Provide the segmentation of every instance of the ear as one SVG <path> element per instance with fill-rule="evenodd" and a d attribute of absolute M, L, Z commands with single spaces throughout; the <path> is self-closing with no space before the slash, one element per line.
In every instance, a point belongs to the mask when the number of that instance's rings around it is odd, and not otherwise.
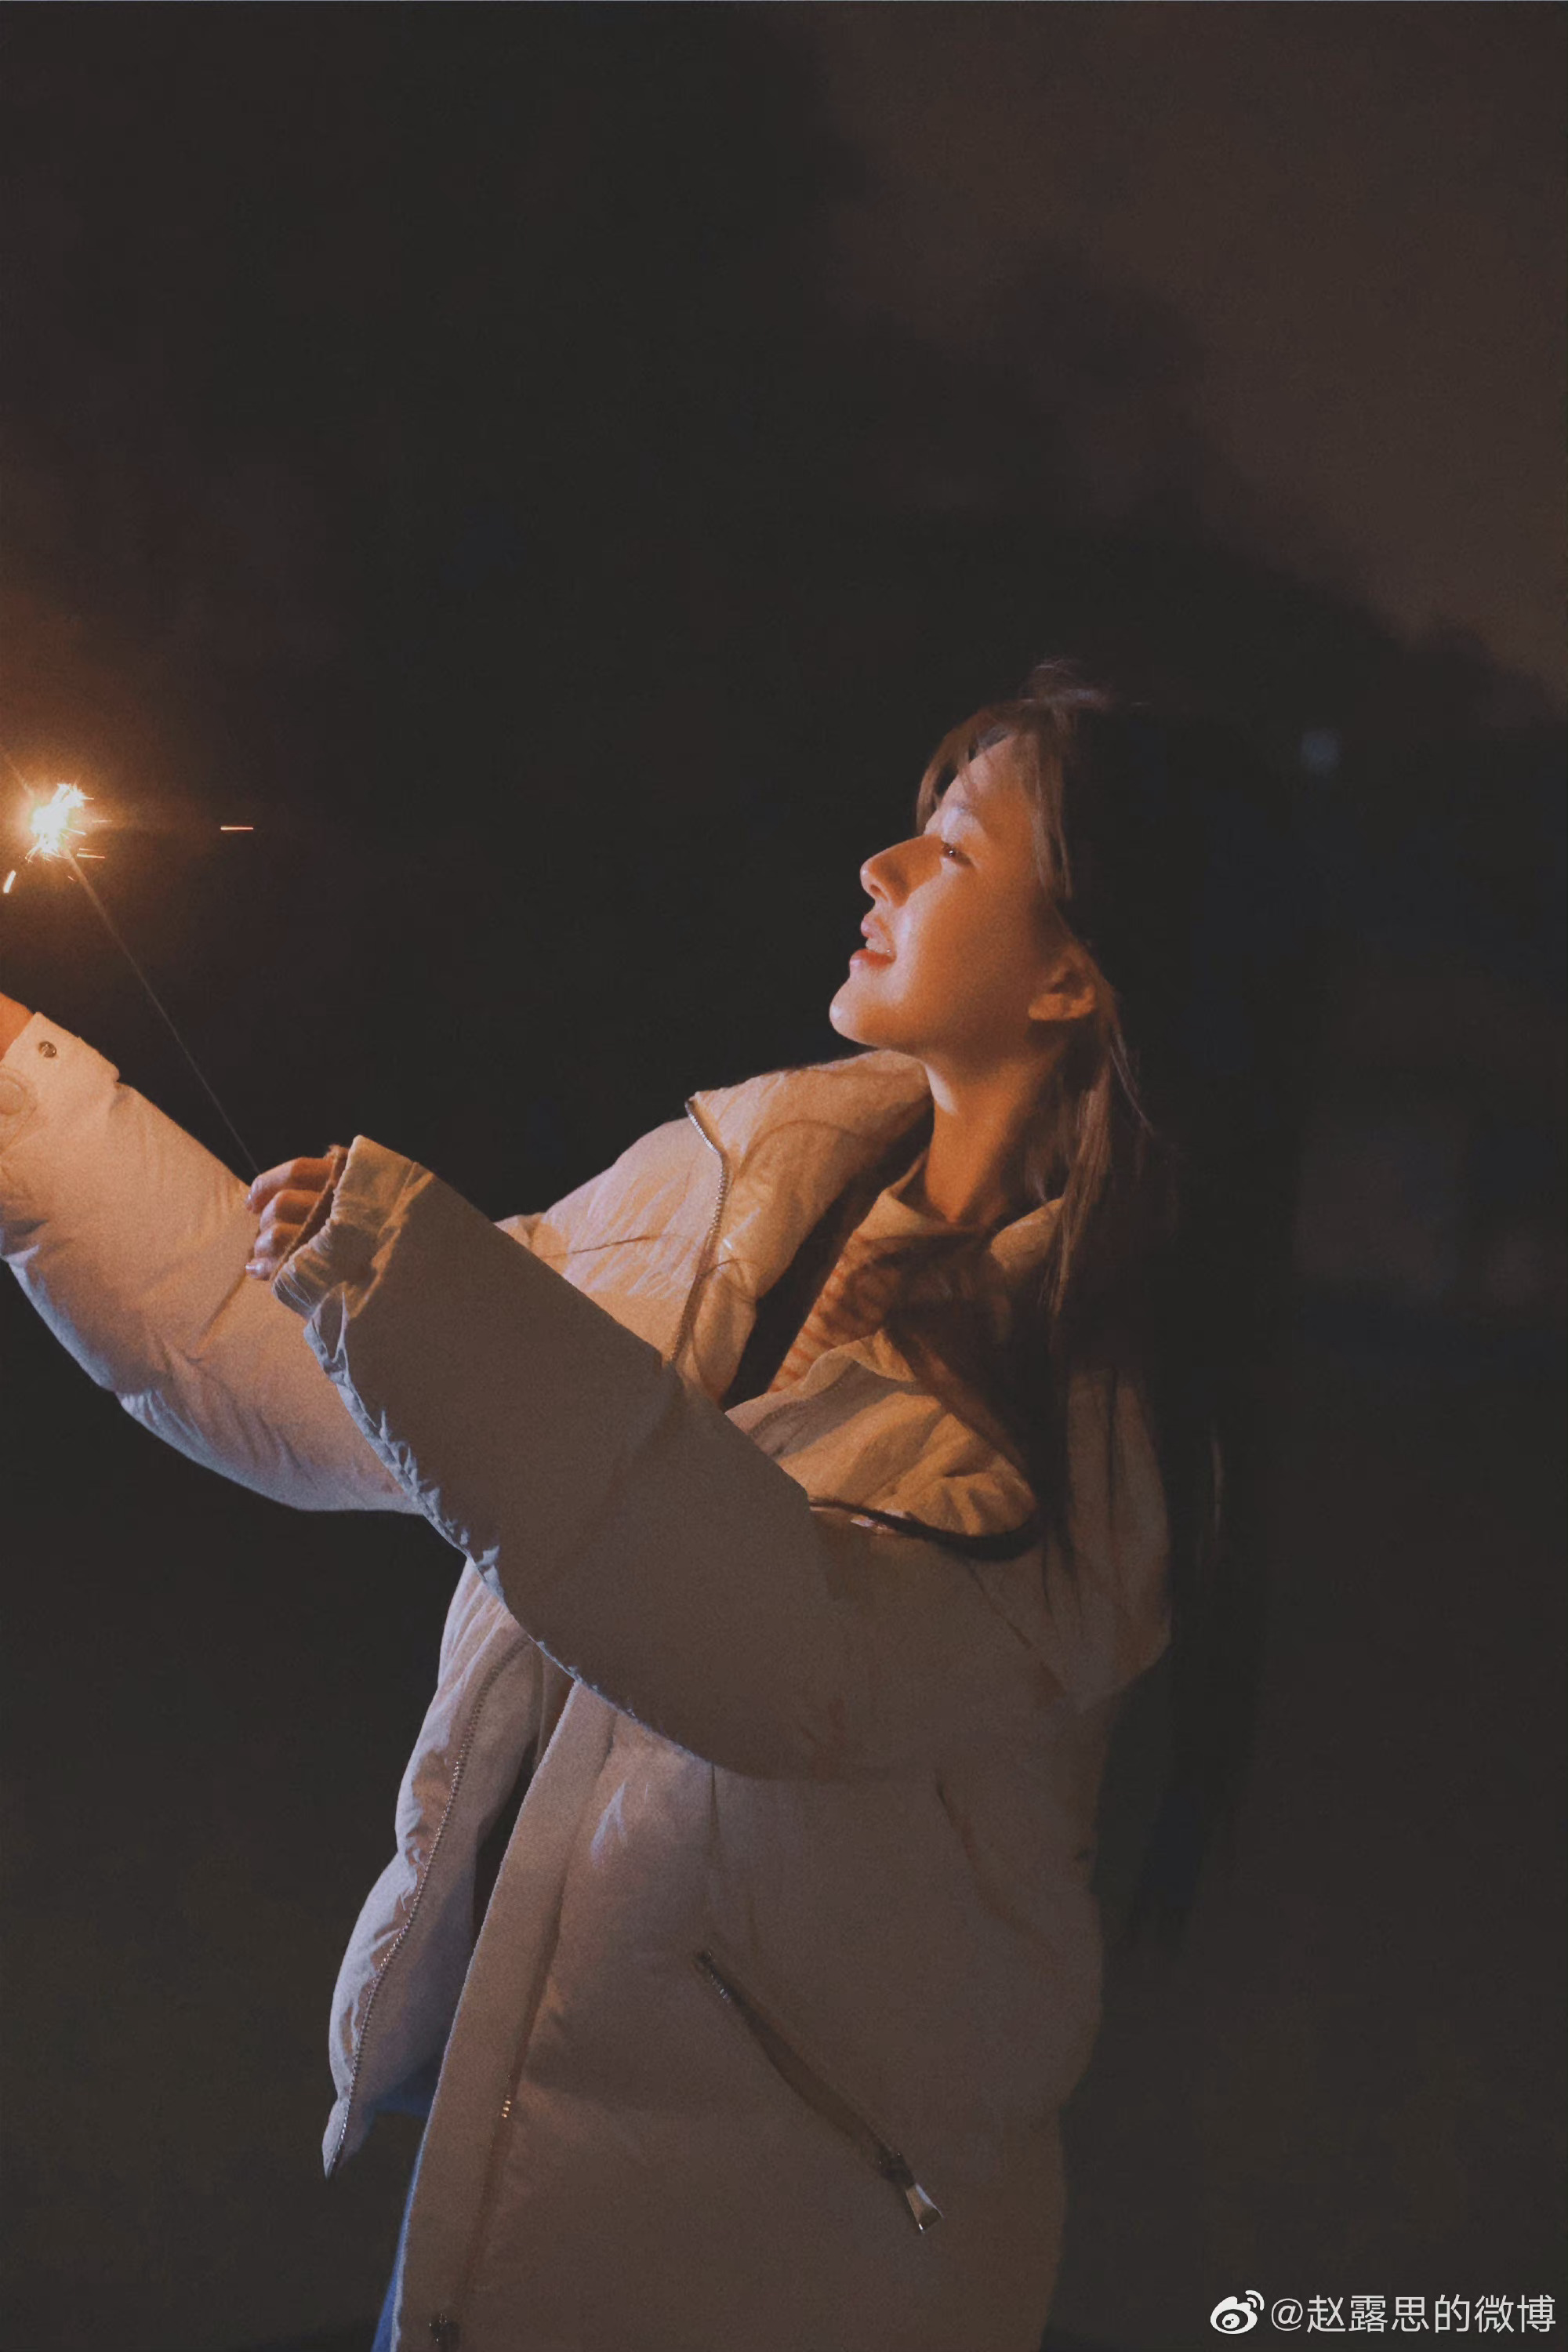
<path fill-rule="evenodd" d="M 1086 1019 L 1097 1011 L 1100 992 L 1093 970 L 1082 954 L 1068 947 L 1058 958 L 1040 991 L 1037 992 L 1027 1008 L 1029 1019 L 1044 1024 L 1058 1024 Z"/>

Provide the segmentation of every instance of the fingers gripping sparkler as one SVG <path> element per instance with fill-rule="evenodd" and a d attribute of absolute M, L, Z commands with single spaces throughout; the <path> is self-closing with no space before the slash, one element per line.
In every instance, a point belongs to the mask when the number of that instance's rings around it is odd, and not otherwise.
<path fill-rule="evenodd" d="M 24 862 L 30 865 L 37 857 L 64 861 L 82 887 L 109 936 L 127 961 L 254 1176 L 259 1173 L 259 1161 L 244 1140 L 142 967 L 113 922 L 104 904 L 79 862 L 81 855 L 72 845 L 86 829 L 79 823 L 79 813 L 88 804 L 88 796 L 73 784 L 59 784 L 49 800 L 33 806 L 28 822 L 35 841 Z M 0 895 L 8 894 L 17 877 L 14 869 L 0 888 Z"/>

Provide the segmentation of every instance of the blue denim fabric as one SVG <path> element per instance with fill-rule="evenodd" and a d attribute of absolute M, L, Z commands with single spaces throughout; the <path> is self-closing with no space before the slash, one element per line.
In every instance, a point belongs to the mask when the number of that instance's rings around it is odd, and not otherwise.
<path fill-rule="evenodd" d="M 416 2157 L 405 2205 L 393 2270 L 373 2344 L 372 2352 L 394 2352 L 394 2319 L 398 2281 L 401 2273 L 416 2182 L 418 2175 L 419 2160 Z M 423 2154 L 423 2141 L 418 2155 Z"/>

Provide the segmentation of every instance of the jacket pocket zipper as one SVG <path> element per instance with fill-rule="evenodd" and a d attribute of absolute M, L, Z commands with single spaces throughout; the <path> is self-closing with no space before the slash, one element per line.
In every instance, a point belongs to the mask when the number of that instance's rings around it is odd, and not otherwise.
<path fill-rule="evenodd" d="M 710 1952 L 703 1950 L 693 1956 L 699 1970 L 742 2020 L 779 2076 L 803 2099 L 858 2147 L 875 2170 L 898 2190 L 917 2229 L 924 2231 L 942 2218 L 942 2210 L 917 2180 L 908 2161 L 807 2063 L 734 1979 L 721 1969 Z"/>

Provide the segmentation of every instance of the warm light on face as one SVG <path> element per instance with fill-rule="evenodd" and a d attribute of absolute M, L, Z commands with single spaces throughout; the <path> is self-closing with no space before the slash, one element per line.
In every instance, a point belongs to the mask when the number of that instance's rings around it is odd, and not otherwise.
<path fill-rule="evenodd" d="M 37 856 L 58 856 L 68 853 L 71 836 L 83 829 L 76 824 L 76 812 L 87 804 L 87 796 L 75 785 L 59 784 L 50 800 L 32 811 L 28 824 L 36 839 L 28 858 Z"/>
<path fill-rule="evenodd" d="M 837 1033 L 861 1044 L 913 1054 L 931 1068 L 973 1075 L 1033 1065 L 1043 1050 L 1057 1051 L 1064 1012 L 1039 1013 L 1037 1001 L 1051 994 L 1062 949 L 1037 869 L 1031 800 L 1005 745 L 976 755 L 943 793 L 920 834 L 873 856 L 862 869 L 862 886 L 874 903 L 862 926 L 866 938 L 828 1011 Z"/>

